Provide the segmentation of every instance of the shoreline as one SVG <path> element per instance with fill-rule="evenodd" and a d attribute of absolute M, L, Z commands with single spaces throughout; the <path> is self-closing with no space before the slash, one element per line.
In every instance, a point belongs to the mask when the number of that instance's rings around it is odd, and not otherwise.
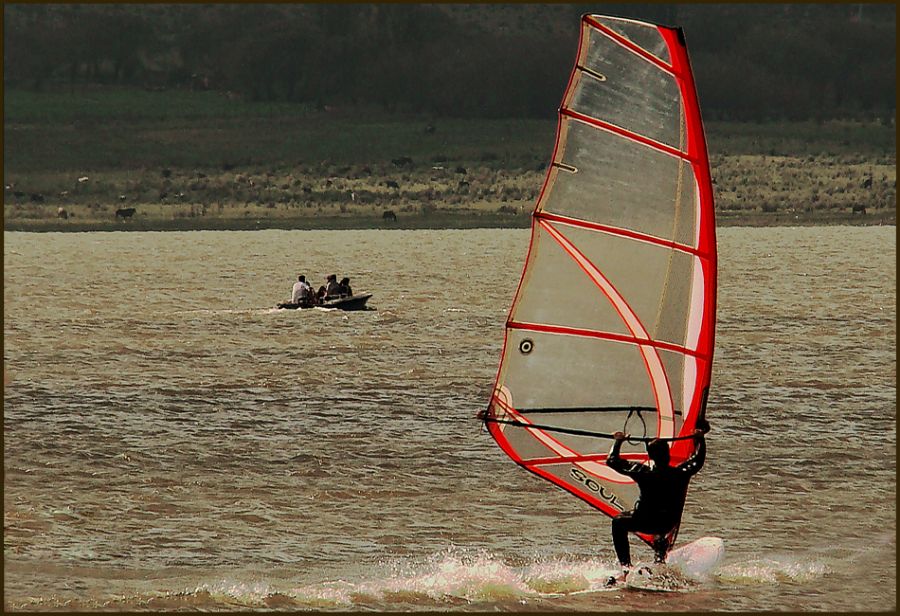
<path fill-rule="evenodd" d="M 275 229 L 288 230 L 426 230 L 465 229 L 528 229 L 531 223 L 531 215 L 515 215 L 473 212 L 466 215 L 461 213 L 399 216 L 397 222 L 386 222 L 379 216 L 311 216 L 291 218 L 187 218 L 165 219 L 158 218 L 123 220 L 118 222 L 32 219 L 4 220 L 4 232 L 104 232 L 127 231 L 159 232 L 174 231 L 237 231 Z M 863 215 L 843 213 L 760 213 L 735 215 L 717 214 L 717 227 L 859 226 L 896 226 L 896 211 L 884 210 Z"/>

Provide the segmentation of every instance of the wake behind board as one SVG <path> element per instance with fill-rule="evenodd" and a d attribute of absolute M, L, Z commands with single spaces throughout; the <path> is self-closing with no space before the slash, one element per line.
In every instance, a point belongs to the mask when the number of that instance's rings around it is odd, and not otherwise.
<path fill-rule="evenodd" d="M 675 549 L 668 554 L 666 563 L 635 567 L 624 580 L 626 588 L 637 590 L 660 592 L 675 592 L 687 590 L 699 579 L 708 574 L 724 557 L 724 541 L 719 537 L 704 537 Z"/>

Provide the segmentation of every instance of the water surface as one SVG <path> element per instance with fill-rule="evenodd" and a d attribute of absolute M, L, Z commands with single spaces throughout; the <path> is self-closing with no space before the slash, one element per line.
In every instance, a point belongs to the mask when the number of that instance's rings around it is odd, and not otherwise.
<path fill-rule="evenodd" d="M 896 262 L 895 227 L 720 229 L 717 348 L 708 416 L 713 424 L 706 467 L 692 484 L 679 541 L 707 535 L 724 537 L 727 556 L 711 578 L 681 593 L 590 592 L 615 565 L 607 518 L 573 497 L 516 467 L 472 418 L 488 401 L 498 361 L 505 317 L 526 255 L 528 230 L 404 231 L 303 231 L 35 234 L 6 232 L 4 256 L 4 510 L 5 600 L 8 609 L 233 609 L 238 608 L 424 610 L 892 610 L 896 608 Z M 327 273 L 350 276 L 355 290 L 374 292 L 371 312 L 280 311 L 270 308 L 287 297 L 298 272 L 318 283 Z M 651 557 L 633 542 L 637 558 Z"/>

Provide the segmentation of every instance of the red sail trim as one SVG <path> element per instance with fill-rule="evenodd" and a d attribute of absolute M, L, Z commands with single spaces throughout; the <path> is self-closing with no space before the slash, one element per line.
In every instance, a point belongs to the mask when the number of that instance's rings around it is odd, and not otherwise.
<path fill-rule="evenodd" d="M 581 499 L 591 506 L 611 517 L 618 515 L 621 511 L 587 492 L 579 490 L 538 466 L 530 466 L 525 463 L 520 455 L 510 444 L 504 433 L 502 424 L 487 422 L 487 428 L 491 435 L 505 453 L 517 464 L 528 471 L 548 481 Z M 645 541 L 648 545 L 652 545 L 653 537 L 639 533 L 638 536 Z M 498 403 L 502 406 L 507 406 L 494 396 L 492 402 Z"/>
<path fill-rule="evenodd" d="M 543 428 L 538 426 L 533 427 L 529 426 L 532 422 L 514 408 L 495 395 L 491 398 L 494 404 L 501 407 L 507 414 L 513 417 L 517 421 L 526 425 L 518 426 L 523 429 L 527 430 L 539 443 L 554 453 L 560 459 L 575 459 L 579 454 L 574 450 L 559 439 L 543 430 Z M 524 460 L 519 456 L 517 459 L 524 467 Z M 587 469 L 582 469 L 591 474 Z"/>
<path fill-rule="evenodd" d="M 550 482 L 581 499 L 591 506 L 611 517 L 615 517 L 622 511 L 595 497 L 589 493 L 578 489 L 539 467 L 526 465 L 511 446 L 500 428 L 500 424 L 488 423 L 488 429 L 492 436 L 501 448 L 517 465 Z M 642 533 L 636 533 L 647 544 L 652 546 L 653 536 Z"/>
<path fill-rule="evenodd" d="M 552 457 L 523 460 L 525 467 L 584 462 L 604 462 L 607 458 L 609 453 L 593 454 L 581 455 L 569 458 L 557 457 Z M 621 459 L 644 462 L 648 459 L 647 454 L 620 454 Z M 622 483 L 633 483 L 632 479 Z"/>
<path fill-rule="evenodd" d="M 696 248 L 654 236 L 626 229 L 564 216 L 548 212 L 546 209 L 534 214 L 537 218 L 586 229 L 594 230 L 661 246 L 696 256 L 702 259 L 709 259 L 709 255 Z"/>
<path fill-rule="evenodd" d="M 674 68 L 678 76 L 677 83 L 680 89 L 688 137 L 687 148 L 700 197 L 698 248 L 712 256 L 701 263 L 705 292 L 703 304 L 704 324 L 701 328 L 697 344 L 698 349 L 705 349 L 709 357 L 709 364 L 702 367 L 704 371 L 698 374 L 694 396 L 685 410 L 686 421 L 682 426 L 682 435 L 694 429 L 703 391 L 709 386 L 714 347 L 717 275 L 715 248 L 716 241 L 714 196 L 712 186 L 707 148 L 694 78 L 684 40 L 676 28 L 657 27 L 667 44 Z M 685 440 L 673 444 L 672 455 L 687 458 L 693 450 L 693 445 Z"/>
<path fill-rule="evenodd" d="M 593 496 L 587 492 L 579 490 L 552 474 L 539 467 L 530 468 L 522 464 L 524 468 L 553 483 L 567 491 L 577 496 L 589 504 L 605 513 L 611 517 L 616 516 L 623 511 L 616 508 Z"/>
<path fill-rule="evenodd" d="M 694 357 L 701 360 L 709 360 L 709 355 L 677 344 L 643 338 L 638 338 L 632 335 L 623 334 L 563 326 L 522 322 L 510 320 L 506 324 L 507 328 L 554 334 L 569 335 L 587 337 L 652 347 Z"/>
<path fill-rule="evenodd" d="M 678 149 L 618 126 L 578 112 L 568 108 L 561 108 L 559 112 L 560 114 L 623 137 L 632 141 L 652 148 L 674 157 L 689 161 L 691 160 L 688 154 Z"/>
<path fill-rule="evenodd" d="M 613 30 L 595 20 L 591 16 L 585 15 L 584 20 L 588 24 L 622 46 L 655 65 L 666 72 L 673 75 L 677 75 L 675 67 L 669 65 L 662 60 Z"/>
<path fill-rule="evenodd" d="M 572 452 L 571 458 L 578 454 L 565 444 L 558 438 L 545 432 L 542 427 L 536 426 L 530 426 L 533 422 L 503 400 L 494 394 L 492 401 L 495 405 L 500 407 L 515 420 L 526 425 L 516 426 L 527 430 L 533 434 L 539 432 L 542 437 L 552 442 L 560 448 Z M 549 448 L 547 444 L 543 442 L 541 438 L 535 437 L 543 444 Z M 561 458 L 571 457 L 557 453 Z"/>

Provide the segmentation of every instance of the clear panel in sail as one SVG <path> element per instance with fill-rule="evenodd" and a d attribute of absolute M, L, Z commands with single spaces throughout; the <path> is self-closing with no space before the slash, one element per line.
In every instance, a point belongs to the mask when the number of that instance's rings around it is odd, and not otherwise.
<path fill-rule="evenodd" d="M 630 334 L 628 329 L 611 303 L 606 301 L 599 288 L 591 283 L 585 272 L 557 241 L 539 226 L 535 230 L 527 282 L 522 288 L 511 317 L 515 321 L 593 330 L 623 335 Z"/>
<path fill-rule="evenodd" d="M 665 41 L 661 35 L 657 26 L 646 23 L 624 19 L 596 15 L 592 17 L 599 23 L 609 28 L 618 34 L 632 42 L 648 53 L 658 58 L 667 64 L 671 64 L 670 54 Z"/>
<path fill-rule="evenodd" d="M 569 118 L 562 118 L 561 123 L 562 149 L 557 151 L 557 161 L 576 171 L 559 170 L 549 194 L 545 194 L 541 207 L 546 211 L 646 234 L 691 246 L 696 246 L 696 228 L 699 218 L 696 183 L 692 168 L 684 160 L 640 143 Z"/>
<path fill-rule="evenodd" d="M 628 406 L 655 407 L 656 403 L 644 359 L 637 345 L 598 339 L 513 329 L 508 331 L 502 371 L 501 382 L 513 395 L 512 403 L 516 409 L 527 409 L 569 407 L 595 408 Z"/>
<path fill-rule="evenodd" d="M 568 107 L 574 111 L 584 114 L 678 149 L 684 148 L 683 113 L 680 88 L 673 75 L 618 43 L 600 32 L 591 31 L 585 63 L 585 68 L 604 77 L 600 79 L 585 75 L 578 81 Z"/>

